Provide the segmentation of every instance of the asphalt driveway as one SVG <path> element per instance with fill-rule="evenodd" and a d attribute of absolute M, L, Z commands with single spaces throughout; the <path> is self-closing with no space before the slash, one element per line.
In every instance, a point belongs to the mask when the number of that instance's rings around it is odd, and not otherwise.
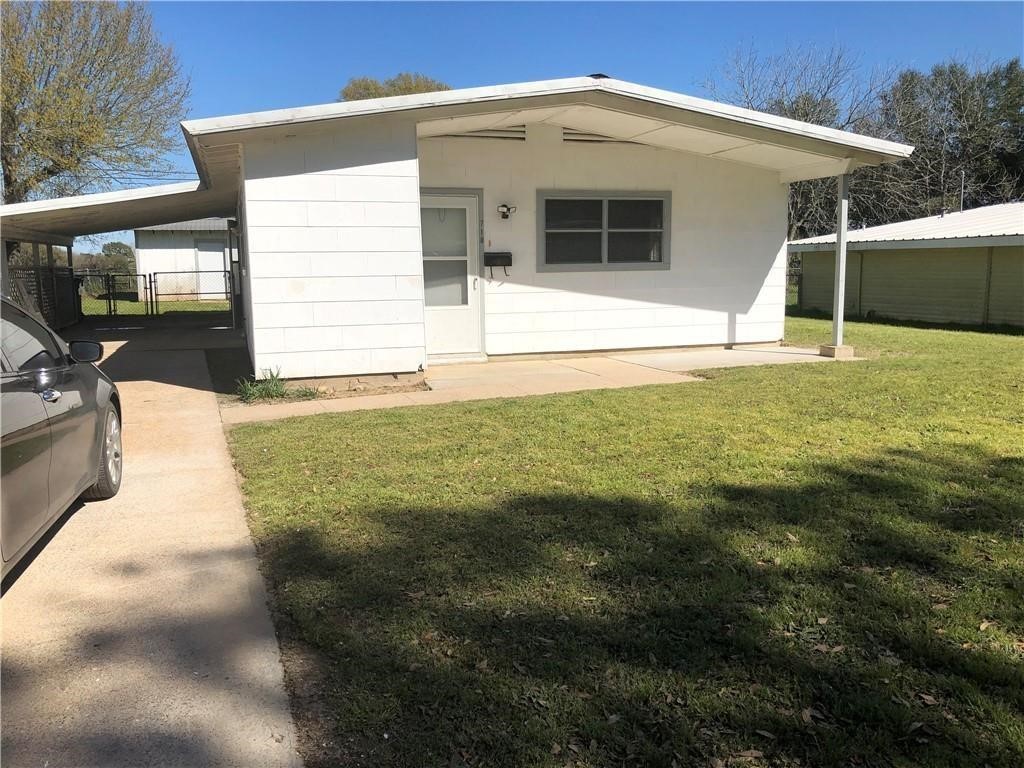
<path fill-rule="evenodd" d="M 119 495 L 110 501 L 86 504 L 72 513 L 3 596 L 2 753 L 4 766 L 298 766 L 293 725 L 283 684 L 279 652 L 202 348 L 240 343 L 232 332 L 170 330 L 105 334 L 106 358 L 102 366 L 119 384 L 124 410 L 124 481 Z"/>

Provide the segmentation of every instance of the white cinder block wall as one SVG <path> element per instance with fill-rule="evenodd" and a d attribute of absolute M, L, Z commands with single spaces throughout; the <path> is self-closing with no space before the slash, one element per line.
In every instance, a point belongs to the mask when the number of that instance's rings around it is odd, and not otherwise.
<path fill-rule="evenodd" d="M 137 271 L 142 274 L 157 272 L 193 272 L 199 268 L 196 255 L 196 241 L 219 241 L 227 248 L 227 233 L 223 230 L 202 231 L 198 230 L 136 230 L 135 235 L 135 247 Z M 167 292 L 173 290 L 171 283 L 176 280 L 173 276 L 167 275 L 164 280 Z M 190 276 L 185 279 L 190 285 L 194 285 L 194 277 Z"/>
<path fill-rule="evenodd" d="M 244 145 L 244 201 L 248 272 L 245 282 L 251 297 L 252 328 L 250 342 L 257 374 L 270 369 L 288 378 L 415 371 L 425 362 L 422 263 L 419 218 L 419 186 L 415 124 L 405 120 L 367 119 L 329 128 L 320 133 Z"/>
<path fill-rule="evenodd" d="M 783 338 L 785 300 L 787 191 L 775 172 L 668 150 L 626 144 L 562 142 L 560 127 L 527 126 L 527 142 L 472 138 L 421 138 L 418 157 L 422 187 L 483 188 L 484 250 L 512 251 L 513 262 L 508 279 L 496 268 L 494 280 L 484 280 L 485 352 L 491 355 L 540 352 L 773 341 Z M 672 192 L 670 271 L 537 272 L 537 189 Z M 517 206 L 516 214 L 502 221 L 495 209 L 501 203 Z"/>

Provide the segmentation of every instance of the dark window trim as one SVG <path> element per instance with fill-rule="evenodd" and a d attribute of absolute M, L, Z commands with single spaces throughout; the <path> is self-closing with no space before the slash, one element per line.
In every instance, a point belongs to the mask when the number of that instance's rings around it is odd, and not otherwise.
<path fill-rule="evenodd" d="M 537 273 L 552 272 L 638 271 L 670 270 L 671 253 L 670 244 L 672 197 L 670 191 L 650 192 L 640 191 L 590 190 L 549 190 L 537 190 L 536 220 L 537 234 Z M 545 202 L 550 199 L 601 199 L 603 212 L 602 243 L 602 262 L 567 264 L 547 264 L 546 259 L 546 209 Z M 653 231 L 616 229 L 608 230 L 608 199 L 642 199 L 659 200 L 663 202 L 662 243 L 662 262 L 608 262 L 608 232 L 637 231 Z M 599 230 L 571 230 L 577 232 L 595 232 Z M 549 231 L 563 231 L 556 228 Z"/>

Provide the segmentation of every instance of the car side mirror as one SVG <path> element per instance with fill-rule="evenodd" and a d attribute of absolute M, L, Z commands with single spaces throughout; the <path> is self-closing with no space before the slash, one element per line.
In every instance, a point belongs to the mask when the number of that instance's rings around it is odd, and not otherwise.
<path fill-rule="evenodd" d="M 69 342 L 69 351 L 71 359 L 75 362 L 80 363 L 94 363 L 101 359 L 104 352 L 102 344 L 93 341 L 83 340 L 74 340 Z"/>

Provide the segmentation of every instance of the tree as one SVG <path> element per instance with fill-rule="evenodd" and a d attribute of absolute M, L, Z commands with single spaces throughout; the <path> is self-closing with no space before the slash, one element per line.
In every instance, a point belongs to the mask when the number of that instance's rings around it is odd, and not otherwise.
<path fill-rule="evenodd" d="M 449 85 L 419 73 L 401 73 L 382 82 L 373 77 L 359 77 L 350 79 L 339 93 L 339 101 L 351 101 L 401 95 L 451 90 Z"/>
<path fill-rule="evenodd" d="M 840 46 L 824 51 L 792 49 L 775 57 L 763 57 L 752 51 L 733 55 L 716 80 L 708 80 L 707 89 L 722 100 L 782 116 L 915 145 L 913 156 L 898 163 L 856 170 L 851 176 L 851 224 L 869 226 L 959 210 L 962 188 L 964 209 L 1024 198 L 1024 76 L 1018 59 L 997 65 L 973 66 L 955 60 L 936 66 L 927 74 L 915 70 L 863 72 L 856 59 Z M 795 183 L 790 186 L 789 238 L 793 239 L 835 231 L 835 182 L 831 179 Z"/>
<path fill-rule="evenodd" d="M 934 67 L 928 74 L 913 70 L 903 71 L 891 89 L 883 95 L 879 127 L 889 135 L 915 146 L 915 154 L 898 165 L 859 171 L 859 178 L 874 191 L 861 202 L 863 218 L 873 222 L 921 217 L 960 209 L 961 197 L 965 209 L 1024 198 L 1024 76 L 1018 59 L 1006 63 L 980 67 L 954 60 Z"/>
<path fill-rule="evenodd" d="M 111 272 L 119 272 L 136 273 L 136 268 L 135 254 L 132 247 L 125 243 L 116 241 L 112 241 L 103 244 L 101 251 L 104 258 Z"/>
<path fill-rule="evenodd" d="M 46 195 L 66 195 L 106 188 L 150 176 L 165 167 L 164 154 L 175 145 L 177 122 L 183 118 L 190 87 L 171 47 L 163 45 L 153 32 L 150 14 L 144 5 L 133 3 L 51 2 L 8 2 L 0 10 L 0 134 L 0 154 L 4 203 L 15 203 Z"/>
<path fill-rule="evenodd" d="M 126 243 L 113 241 L 104 243 L 101 248 L 101 253 L 80 252 L 73 257 L 76 270 L 93 272 L 134 274 L 136 270 L 135 250 Z"/>
<path fill-rule="evenodd" d="M 705 87 L 715 98 L 748 108 L 837 129 L 873 133 L 879 130 L 878 114 L 881 107 L 881 96 L 894 80 L 893 70 L 877 69 L 865 75 L 857 57 L 842 45 L 827 49 L 809 48 L 789 48 L 779 55 L 765 56 L 751 48 L 739 49 L 733 53 L 719 73 L 705 81 Z M 833 179 L 821 179 L 790 184 L 788 238 L 793 239 L 834 231 L 836 191 Z"/>

